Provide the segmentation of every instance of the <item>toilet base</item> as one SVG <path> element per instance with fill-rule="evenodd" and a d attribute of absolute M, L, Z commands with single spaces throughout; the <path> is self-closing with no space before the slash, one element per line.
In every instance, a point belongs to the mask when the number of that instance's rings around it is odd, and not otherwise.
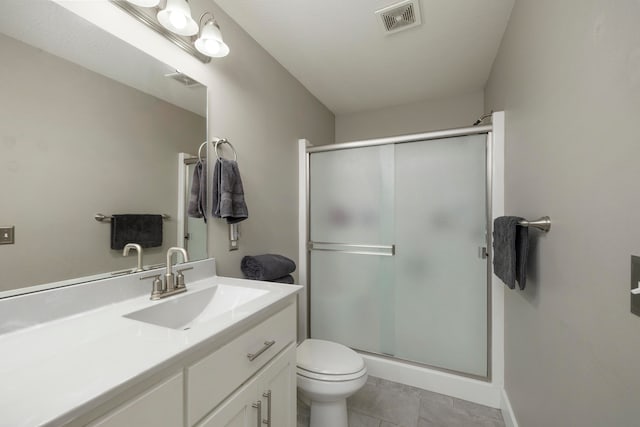
<path fill-rule="evenodd" d="M 311 401 L 310 414 L 310 427 L 348 427 L 348 420 L 346 399 L 341 399 L 341 400 L 330 402 L 325 402 Z"/>

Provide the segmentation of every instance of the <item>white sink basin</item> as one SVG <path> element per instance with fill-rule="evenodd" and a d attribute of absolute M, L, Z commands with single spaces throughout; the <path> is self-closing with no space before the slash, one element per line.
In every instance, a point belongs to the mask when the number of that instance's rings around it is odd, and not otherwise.
<path fill-rule="evenodd" d="M 239 286 L 233 286 L 220 284 L 213 287 L 196 291 L 189 291 L 185 294 L 178 296 L 170 297 L 165 301 L 144 309 L 124 315 L 124 317 L 168 328 L 183 330 L 190 329 L 202 323 L 224 314 L 230 312 L 251 301 L 268 293 L 268 290 Z"/>

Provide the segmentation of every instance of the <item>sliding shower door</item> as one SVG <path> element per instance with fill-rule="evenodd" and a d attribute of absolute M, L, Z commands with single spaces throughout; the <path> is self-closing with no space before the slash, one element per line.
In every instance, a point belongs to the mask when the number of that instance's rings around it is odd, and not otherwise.
<path fill-rule="evenodd" d="M 487 262 L 484 256 L 487 238 L 486 134 L 444 139 L 310 153 L 310 325 L 312 337 L 336 341 L 357 349 L 481 377 L 487 377 L 487 336 L 488 332 L 487 299 Z"/>

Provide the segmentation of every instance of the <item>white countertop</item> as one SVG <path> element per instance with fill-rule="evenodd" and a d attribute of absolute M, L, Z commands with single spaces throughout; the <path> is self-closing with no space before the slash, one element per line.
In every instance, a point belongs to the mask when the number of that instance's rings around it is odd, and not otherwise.
<path fill-rule="evenodd" d="M 251 321 L 253 315 L 297 293 L 302 287 L 214 276 L 186 284 L 191 292 L 220 284 L 237 285 L 273 291 L 190 330 L 174 330 L 122 317 L 123 315 L 164 301 L 151 302 L 148 294 L 128 299 L 0 335 L 0 427 L 12 427 L 50 425 L 61 425 L 90 410 L 121 392 L 131 385 L 164 369 L 174 360 L 188 353 L 199 343 L 213 342 L 232 326 Z M 188 295 L 189 292 L 168 298 L 170 299 Z"/>

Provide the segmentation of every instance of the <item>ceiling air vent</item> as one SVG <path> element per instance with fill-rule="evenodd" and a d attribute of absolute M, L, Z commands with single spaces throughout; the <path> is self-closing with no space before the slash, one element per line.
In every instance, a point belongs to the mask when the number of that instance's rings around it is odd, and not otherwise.
<path fill-rule="evenodd" d="M 413 27 L 421 24 L 420 11 L 418 0 L 405 0 L 380 9 L 375 12 L 383 26 L 385 34 L 393 33 Z"/>
<path fill-rule="evenodd" d="M 175 80 L 180 83 L 189 88 L 194 88 L 203 86 L 202 84 L 188 76 L 178 70 L 173 73 L 165 74 L 164 76 L 171 79 Z"/>

